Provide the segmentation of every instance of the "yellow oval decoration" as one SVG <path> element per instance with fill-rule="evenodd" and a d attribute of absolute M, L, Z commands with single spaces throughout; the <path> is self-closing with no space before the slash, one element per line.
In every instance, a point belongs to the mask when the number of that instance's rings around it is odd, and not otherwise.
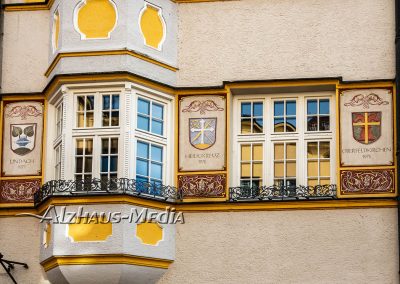
<path fill-rule="evenodd" d="M 105 241 L 108 237 L 112 235 L 112 223 L 108 222 L 104 217 L 91 217 L 89 218 L 85 217 L 80 218 L 76 218 L 74 223 L 68 225 L 68 235 L 72 238 L 74 242 L 100 241 Z"/>
<path fill-rule="evenodd" d="M 109 0 L 83 0 L 77 7 L 78 10 L 75 13 L 75 23 L 76 27 L 81 34 L 81 39 L 100 39 L 109 38 L 110 34 L 114 28 L 116 24 L 117 20 L 117 12 L 115 4 Z"/>
<path fill-rule="evenodd" d="M 158 223 L 150 222 L 145 222 L 137 225 L 137 227 L 136 236 L 141 240 L 143 244 L 152 245 L 157 245 L 159 241 L 163 240 L 163 229 Z"/>
<path fill-rule="evenodd" d="M 163 42 L 164 36 L 164 21 L 161 14 L 161 9 L 158 8 L 147 3 L 145 3 L 145 6 L 141 12 L 140 23 L 141 32 L 144 38 L 145 44 L 156 49 L 160 50 Z"/>
<path fill-rule="evenodd" d="M 58 9 L 54 14 L 53 19 L 52 35 L 53 53 L 58 47 L 59 38 L 60 26 L 60 15 Z"/>

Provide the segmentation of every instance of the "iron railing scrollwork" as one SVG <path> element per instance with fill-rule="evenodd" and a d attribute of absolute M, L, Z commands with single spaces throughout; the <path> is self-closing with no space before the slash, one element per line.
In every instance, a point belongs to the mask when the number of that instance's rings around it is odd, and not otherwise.
<path fill-rule="evenodd" d="M 133 179 L 121 178 L 101 179 L 93 178 L 95 179 L 73 180 L 53 180 L 45 183 L 34 195 L 34 201 L 35 205 L 43 201 L 48 197 L 53 196 L 68 196 L 85 195 L 108 194 L 125 194 L 144 197 L 145 198 L 168 201 L 166 200 L 174 201 L 182 199 L 181 191 L 174 187 L 160 184 L 144 182 Z"/>
<path fill-rule="evenodd" d="M 335 184 L 328 185 L 306 186 L 275 186 L 247 187 L 231 187 L 229 190 L 229 201 L 252 200 L 277 200 L 300 199 L 331 199 L 336 198 L 336 188 L 337 188 Z"/>

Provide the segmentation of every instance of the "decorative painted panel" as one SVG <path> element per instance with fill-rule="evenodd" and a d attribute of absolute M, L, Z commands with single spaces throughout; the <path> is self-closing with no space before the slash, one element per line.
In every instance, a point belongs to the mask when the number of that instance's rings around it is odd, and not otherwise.
<path fill-rule="evenodd" d="M 341 166 L 365 166 L 388 165 L 393 165 L 394 160 L 393 156 L 394 152 L 393 145 L 393 132 L 392 91 L 387 89 L 356 89 L 342 91 L 340 95 L 340 143 L 341 147 L 340 152 Z"/>
<path fill-rule="evenodd" d="M 356 194 L 365 193 L 369 194 L 380 193 L 395 193 L 395 176 L 394 169 L 372 170 L 343 170 L 340 172 L 341 180 L 341 194 L 345 195 L 352 194 Z"/>
<path fill-rule="evenodd" d="M 225 161 L 226 137 L 226 99 L 222 96 L 189 96 L 180 98 L 179 107 L 179 171 L 196 171 L 219 170 L 224 170 L 226 166 Z"/>
<path fill-rule="evenodd" d="M 179 187 L 182 191 L 184 198 L 212 197 L 226 197 L 226 191 L 225 189 L 226 185 L 226 176 L 223 174 L 217 174 L 215 175 L 181 175 L 178 179 Z"/>
<path fill-rule="evenodd" d="M 43 103 L 35 101 L 25 101 L 23 102 L 15 102 L 6 104 L 4 108 L 3 139 L 2 176 L 32 176 L 41 175 L 42 142 L 43 128 Z"/>
<path fill-rule="evenodd" d="M 33 195 L 39 188 L 41 183 L 41 179 L 29 179 L 25 180 L 6 180 L 0 181 L 0 202 L 15 203 L 33 202 Z"/>
<path fill-rule="evenodd" d="M 144 39 L 144 44 L 160 51 L 166 35 L 166 31 L 165 22 L 162 15 L 162 10 L 158 7 L 145 2 L 144 7 L 140 14 L 140 30 L 142 35 Z"/>

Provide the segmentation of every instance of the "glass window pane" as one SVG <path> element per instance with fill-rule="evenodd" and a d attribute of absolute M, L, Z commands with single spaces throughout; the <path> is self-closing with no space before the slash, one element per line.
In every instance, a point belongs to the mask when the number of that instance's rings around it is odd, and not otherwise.
<path fill-rule="evenodd" d="M 148 176 L 148 161 L 140 160 L 142 159 L 137 159 L 136 166 L 136 173 L 140 175 L 147 176 Z"/>
<path fill-rule="evenodd" d="M 94 113 L 92 112 L 88 113 L 86 113 L 86 127 L 93 127 L 94 123 Z"/>
<path fill-rule="evenodd" d="M 119 109 L 119 95 L 113 95 L 112 98 L 112 109 Z"/>
<path fill-rule="evenodd" d="M 144 114 L 149 115 L 150 113 L 150 105 L 149 101 L 144 100 L 142 99 L 138 99 L 138 112 Z"/>
<path fill-rule="evenodd" d="M 319 106 L 319 113 L 322 114 L 329 114 L 329 100 L 327 99 L 322 99 L 321 101 L 320 99 Z"/>
<path fill-rule="evenodd" d="M 111 149 L 110 153 L 113 154 L 117 154 L 118 152 L 118 138 L 111 138 Z"/>
<path fill-rule="evenodd" d="M 110 124 L 110 117 L 109 112 L 103 112 L 102 115 L 102 125 L 105 126 L 109 126 Z"/>
<path fill-rule="evenodd" d="M 84 113 L 78 113 L 77 116 L 77 126 L 80 127 L 84 127 Z"/>
<path fill-rule="evenodd" d="M 146 143 L 141 142 L 137 142 L 137 155 L 138 157 L 149 158 L 149 145 Z"/>
<path fill-rule="evenodd" d="M 256 161 L 262 161 L 263 159 L 263 146 L 261 145 L 253 145 L 253 160 Z"/>
<path fill-rule="evenodd" d="M 321 178 L 320 181 L 320 185 L 329 185 L 330 183 L 330 179 L 329 178 L 325 179 L 326 178 Z"/>
<path fill-rule="evenodd" d="M 108 95 L 103 95 L 103 110 L 108 110 L 110 107 L 110 96 Z"/>
<path fill-rule="evenodd" d="M 296 179 L 287 179 L 286 182 L 286 186 L 296 186 Z"/>
<path fill-rule="evenodd" d="M 138 118 L 138 122 L 137 120 L 138 126 L 138 128 L 146 131 L 149 131 L 149 118 L 145 117 L 139 115 Z"/>
<path fill-rule="evenodd" d="M 148 182 L 148 178 L 143 177 L 139 176 L 136 176 L 136 187 L 138 191 L 142 192 L 147 191 L 147 187 L 146 185 Z"/>
<path fill-rule="evenodd" d="M 286 165 L 286 176 L 291 177 L 295 177 L 296 175 L 296 162 L 287 162 Z"/>
<path fill-rule="evenodd" d="M 307 119 L 307 131 L 318 131 L 318 117 L 316 116 L 309 116 Z"/>
<path fill-rule="evenodd" d="M 316 142 L 308 142 L 307 145 L 307 158 L 318 158 L 318 143 Z"/>
<path fill-rule="evenodd" d="M 307 166 L 307 175 L 310 177 L 318 177 L 318 161 L 308 161 Z"/>
<path fill-rule="evenodd" d="M 326 161 L 322 160 L 324 161 L 320 161 L 320 176 L 330 176 L 330 161 Z"/>
<path fill-rule="evenodd" d="M 250 178 L 250 163 L 242 163 L 241 166 L 241 178 Z"/>
<path fill-rule="evenodd" d="M 110 162 L 110 171 L 112 172 L 116 172 L 118 167 L 118 158 L 117 156 L 113 156 L 109 159 L 111 159 Z"/>
<path fill-rule="evenodd" d="M 249 188 L 251 187 L 250 180 L 241 180 L 240 182 L 240 186 L 244 188 Z"/>
<path fill-rule="evenodd" d="M 86 96 L 86 110 L 94 110 L 94 96 Z"/>
<path fill-rule="evenodd" d="M 77 158 L 76 159 L 75 172 L 77 173 L 81 173 L 83 169 L 83 158 L 79 157 Z"/>
<path fill-rule="evenodd" d="M 286 125 L 286 132 L 295 132 L 296 130 L 296 118 L 287 118 Z"/>
<path fill-rule="evenodd" d="M 119 124 L 119 111 L 115 111 L 111 112 L 111 126 L 118 126 Z"/>
<path fill-rule="evenodd" d="M 283 160 L 284 158 L 284 144 L 274 144 L 274 159 L 277 160 Z"/>
<path fill-rule="evenodd" d="M 253 173 L 252 171 L 253 178 L 261 178 L 263 177 L 262 170 L 262 163 L 253 163 Z"/>
<path fill-rule="evenodd" d="M 108 156 L 104 156 L 102 157 L 101 158 L 101 172 L 108 172 Z"/>
<path fill-rule="evenodd" d="M 330 142 L 326 141 L 328 142 L 320 142 L 320 158 L 330 158 Z"/>
<path fill-rule="evenodd" d="M 152 117 L 157 118 L 162 120 L 163 118 L 163 107 L 162 105 L 154 104 L 153 102 L 152 107 Z"/>
<path fill-rule="evenodd" d="M 251 133 L 251 119 L 241 119 L 241 133 L 243 134 L 247 133 Z"/>
<path fill-rule="evenodd" d="M 102 148 L 101 153 L 104 154 L 108 154 L 109 150 L 109 139 L 107 138 L 103 139 L 102 140 Z"/>
<path fill-rule="evenodd" d="M 317 185 L 318 185 L 318 179 L 308 179 L 308 186 L 313 186 L 313 187 Z"/>
<path fill-rule="evenodd" d="M 91 173 L 92 171 L 92 158 L 88 157 L 86 157 L 85 160 L 85 168 L 84 172 L 87 173 Z"/>
<path fill-rule="evenodd" d="M 249 145 L 241 145 L 241 161 L 250 161 L 251 151 L 251 146 Z"/>
<path fill-rule="evenodd" d="M 287 101 L 286 104 L 286 114 L 289 115 L 296 115 L 296 101 Z"/>
<path fill-rule="evenodd" d="M 308 115 L 312 114 L 316 114 L 318 113 L 317 106 L 317 100 L 308 100 L 307 103 L 307 113 Z"/>
<path fill-rule="evenodd" d="M 162 149 L 163 148 L 152 145 L 151 148 L 151 160 L 156 161 L 162 162 L 163 160 L 162 153 Z"/>
<path fill-rule="evenodd" d="M 83 155 L 84 142 L 83 139 L 77 139 L 76 142 L 76 154 L 79 155 Z"/>
<path fill-rule="evenodd" d="M 262 184 L 262 180 L 253 180 L 252 182 L 252 186 L 253 188 L 257 188 L 261 186 Z"/>
<path fill-rule="evenodd" d="M 274 116 L 283 116 L 284 114 L 284 102 L 282 101 L 275 101 L 274 104 Z"/>
<path fill-rule="evenodd" d="M 152 120 L 152 128 L 151 132 L 158 135 L 163 135 L 163 122 L 161 122 L 156 120 Z"/>
<path fill-rule="evenodd" d="M 286 158 L 289 159 L 296 159 L 296 144 L 294 143 L 287 143 L 286 146 Z"/>
<path fill-rule="evenodd" d="M 83 111 L 84 109 L 84 105 L 85 101 L 84 97 L 80 96 L 78 96 L 77 99 L 78 105 L 78 109 L 79 111 Z"/>
<path fill-rule="evenodd" d="M 274 121 L 274 131 L 277 132 L 285 132 L 284 125 L 284 119 L 282 118 L 275 118 Z"/>
<path fill-rule="evenodd" d="M 284 177 L 284 163 L 282 162 L 275 162 L 274 165 L 274 176 L 277 177 Z"/>
<path fill-rule="evenodd" d="M 85 152 L 86 155 L 91 155 L 93 152 L 93 140 L 91 139 L 86 139 L 86 143 Z"/>
<path fill-rule="evenodd" d="M 319 130 L 322 131 L 328 131 L 330 128 L 330 121 L 329 116 L 320 116 L 319 119 Z"/>
<path fill-rule="evenodd" d="M 152 163 L 151 166 L 151 177 L 154 178 L 158 179 L 162 179 L 162 165 L 154 163 Z"/>
<path fill-rule="evenodd" d="M 261 102 L 257 102 L 253 103 L 253 116 L 263 116 L 263 103 Z"/>
<path fill-rule="evenodd" d="M 244 117 L 250 117 L 251 115 L 251 103 L 241 103 L 241 116 Z"/>
<path fill-rule="evenodd" d="M 263 119 L 261 118 L 259 119 L 253 119 L 253 133 L 263 133 Z"/>

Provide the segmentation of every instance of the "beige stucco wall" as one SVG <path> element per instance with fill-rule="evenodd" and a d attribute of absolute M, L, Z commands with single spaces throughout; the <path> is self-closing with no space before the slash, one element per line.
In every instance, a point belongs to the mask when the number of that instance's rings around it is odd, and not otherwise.
<path fill-rule="evenodd" d="M 299 1 L 287 0 L 242 0 L 231 1 L 185 4 L 179 4 L 178 77 L 178 86 L 219 85 L 225 80 L 261 80 L 342 76 L 346 80 L 392 79 L 395 75 L 394 39 L 395 35 L 394 20 L 394 0 L 303 0 Z"/>
<path fill-rule="evenodd" d="M 48 66 L 49 38 L 49 11 L 30 11 L 26 12 L 4 12 L 4 19 L 3 61 L 2 66 L 2 93 L 41 92 L 46 84 L 46 78 L 44 74 Z"/>
<path fill-rule="evenodd" d="M 49 283 L 46 279 L 45 273 L 39 263 L 40 244 L 39 227 L 40 223 L 37 219 L 24 217 L 17 217 L 0 218 L 0 251 L 4 256 L 5 259 L 21 262 L 25 262 L 29 265 L 29 269 L 26 269 L 20 266 L 16 266 L 12 273 L 16 280 L 20 284 L 26 284 L 30 283 L 35 284 L 42 284 Z M 5 284 L 13 283 L 5 272 L 0 266 L 0 283 Z"/>
<path fill-rule="evenodd" d="M 397 209 L 346 209 L 344 210 L 238 212 L 216 213 L 185 213 L 185 224 L 177 226 L 176 243 L 176 259 L 159 283 L 309 283 L 390 283 L 399 284 L 398 267 L 397 219 Z"/>

